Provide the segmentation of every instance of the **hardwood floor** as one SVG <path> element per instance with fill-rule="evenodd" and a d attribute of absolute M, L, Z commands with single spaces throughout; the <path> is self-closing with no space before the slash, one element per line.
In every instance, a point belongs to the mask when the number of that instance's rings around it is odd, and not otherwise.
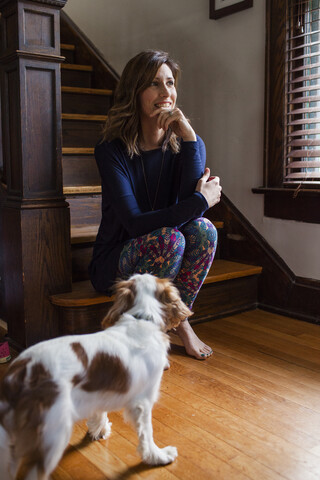
<path fill-rule="evenodd" d="M 197 361 L 184 356 L 176 336 L 172 336 L 175 345 L 170 356 L 171 368 L 164 373 L 160 398 L 153 412 L 154 439 L 159 446 L 170 444 L 177 446 L 179 455 L 173 464 L 165 467 L 151 468 L 141 464 L 136 450 L 137 437 L 130 425 L 124 423 L 120 412 L 109 416 L 113 424 L 111 437 L 106 441 L 91 442 L 86 435 L 85 421 L 76 425 L 69 447 L 53 475 L 53 480 L 160 479 L 268 480 L 320 480 L 320 327 L 262 311 L 256 310 L 195 326 L 197 334 L 213 347 L 215 354 L 207 361 Z M 1 365 L 0 374 L 7 367 Z"/>

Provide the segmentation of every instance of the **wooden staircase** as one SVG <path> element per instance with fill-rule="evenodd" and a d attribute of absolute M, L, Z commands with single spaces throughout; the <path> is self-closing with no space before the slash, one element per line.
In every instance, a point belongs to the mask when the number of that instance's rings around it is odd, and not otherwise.
<path fill-rule="evenodd" d="M 101 188 L 99 175 L 93 154 L 95 145 L 99 139 L 102 125 L 105 121 L 107 112 L 112 104 L 113 92 L 118 78 L 112 70 L 99 56 L 92 45 L 67 17 L 64 13 L 61 17 L 61 54 L 66 57 L 65 63 L 61 65 L 62 101 L 63 163 L 63 175 L 64 193 L 70 206 L 73 287 L 71 292 L 51 296 L 51 301 L 60 311 L 60 330 L 62 334 L 82 333 L 95 331 L 100 328 L 100 321 L 113 299 L 95 292 L 88 278 L 87 268 L 91 258 L 93 245 L 100 221 Z M 202 321 L 253 308 L 257 305 L 258 276 L 263 271 L 261 267 L 230 261 L 220 258 L 218 253 L 211 270 L 195 303 L 193 322 Z M 224 222 L 214 220 L 215 225 L 223 238 Z M 214 211 L 209 213 L 210 219 Z"/>

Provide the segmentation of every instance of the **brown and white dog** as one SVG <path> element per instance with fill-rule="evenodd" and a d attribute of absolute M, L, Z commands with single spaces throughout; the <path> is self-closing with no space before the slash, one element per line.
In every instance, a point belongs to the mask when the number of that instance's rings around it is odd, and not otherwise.
<path fill-rule="evenodd" d="M 10 366 L 1 384 L 0 397 L 0 479 L 19 478 L 44 480 L 48 478 L 59 462 L 69 441 L 74 423 L 86 417 L 90 435 L 95 439 L 108 437 L 111 430 L 107 412 L 123 409 L 127 418 L 133 422 L 139 438 L 139 452 L 144 462 L 153 465 L 169 464 L 177 457 L 177 449 L 171 446 L 160 448 L 154 443 L 152 425 L 152 408 L 158 396 L 163 370 L 167 363 L 169 340 L 165 332 L 175 327 L 192 314 L 181 300 L 177 289 L 167 280 L 146 274 L 135 275 L 126 281 L 121 281 L 116 285 L 115 301 L 102 323 L 103 328 L 111 327 L 94 334 L 61 337 L 40 343 L 24 351 Z"/>

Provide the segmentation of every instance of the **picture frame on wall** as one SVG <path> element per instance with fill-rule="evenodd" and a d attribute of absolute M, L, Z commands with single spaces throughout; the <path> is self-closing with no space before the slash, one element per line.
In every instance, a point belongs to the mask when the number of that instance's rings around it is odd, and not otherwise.
<path fill-rule="evenodd" d="M 253 6 L 253 0 L 210 0 L 210 19 L 218 19 L 231 14 L 244 10 Z"/>

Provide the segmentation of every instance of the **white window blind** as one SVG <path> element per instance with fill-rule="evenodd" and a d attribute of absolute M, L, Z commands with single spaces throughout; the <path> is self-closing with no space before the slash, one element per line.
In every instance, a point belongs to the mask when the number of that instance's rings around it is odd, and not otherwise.
<path fill-rule="evenodd" d="M 285 139 L 285 146 L 286 156 L 284 182 L 288 184 L 296 183 L 311 184 L 320 184 L 320 0 L 287 0 L 287 15 L 286 72 L 287 76 L 286 87 L 286 99 L 287 105 L 285 123 L 286 134 Z"/>

